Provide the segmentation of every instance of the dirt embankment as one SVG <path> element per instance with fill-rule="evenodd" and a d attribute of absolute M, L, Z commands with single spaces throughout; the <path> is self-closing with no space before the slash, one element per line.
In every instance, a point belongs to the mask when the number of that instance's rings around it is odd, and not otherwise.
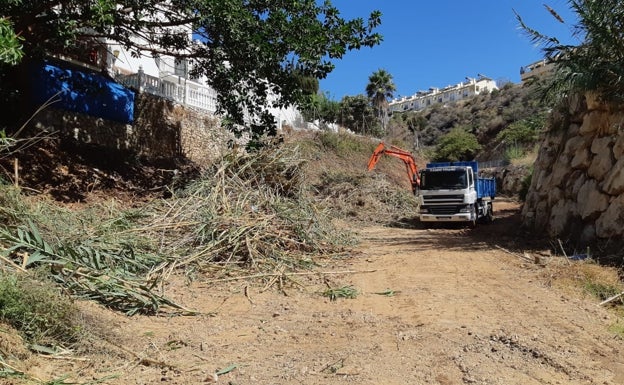
<path fill-rule="evenodd" d="M 597 300 L 568 293 L 549 285 L 560 258 L 542 257 L 540 265 L 498 248 L 522 247 L 513 232 L 517 225 L 518 203 L 499 202 L 497 219 L 492 225 L 468 229 L 462 227 L 425 229 L 416 226 L 356 228 L 362 243 L 347 259 L 328 259 L 315 272 L 281 276 L 281 283 L 266 289 L 252 281 L 240 280 L 213 282 L 200 279 L 188 284 L 180 277 L 174 277 L 164 289 L 169 296 L 204 313 L 198 317 L 126 317 L 87 303 L 81 304 L 96 322 L 110 327 L 97 338 L 87 356 L 56 360 L 33 355 L 23 362 L 13 362 L 39 378 L 58 378 L 67 372 L 69 380 L 81 383 L 104 378 L 106 384 L 194 384 L 215 382 L 223 384 L 534 384 L 593 384 L 612 385 L 624 383 L 623 341 L 607 330 L 616 320 L 608 310 L 597 306 Z M 320 294 L 327 289 L 350 286 L 358 290 L 357 298 L 331 300 Z M 228 372 L 215 376 L 217 370 Z"/>

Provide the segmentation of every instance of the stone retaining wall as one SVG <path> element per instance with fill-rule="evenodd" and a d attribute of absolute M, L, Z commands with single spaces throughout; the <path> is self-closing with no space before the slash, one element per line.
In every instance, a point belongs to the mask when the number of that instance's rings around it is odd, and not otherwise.
<path fill-rule="evenodd" d="M 534 167 L 532 182 L 522 212 L 523 224 L 531 230 L 569 241 L 579 246 L 589 244 L 599 240 L 612 239 L 619 241 L 624 240 L 624 108 L 600 103 L 594 94 L 569 98 L 565 111 L 553 112 Z"/>
<path fill-rule="evenodd" d="M 175 158 L 184 156 L 200 165 L 205 164 L 219 157 L 233 139 L 232 134 L 220 126 L 220 120 L 213 115 L 184 107 L 171 101 L 143 93 L 137 94 L 135 101 L 135 120 L 133 124 L 122 124 L 83 114 L 50 108 L 45 109 L 34 117 L 30 125 L 31 129 L 39 131 L 44 129 L 50 132 L 58 131 L 63 138 L 71 138 L 78 143 L 94 145 L 148 158 Z"/>

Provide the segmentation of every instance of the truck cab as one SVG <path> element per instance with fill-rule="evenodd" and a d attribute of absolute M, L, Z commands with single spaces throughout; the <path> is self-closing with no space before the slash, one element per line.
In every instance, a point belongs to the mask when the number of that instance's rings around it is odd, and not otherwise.
<path fill-rule="evenodd" d="M 492 201 L 495 197 L 495 182 L 493 178 L 478 178 L 478 164 L 474 161 L 468 162 L 452 162 L 430 163 L 420 173 L 420 182 L 417 194 L 419 206 L 419 219 L 423 222 L 466 222 L 474 225 L 479 220 L 486 222 L 492 221 L 493 215 Z"/>

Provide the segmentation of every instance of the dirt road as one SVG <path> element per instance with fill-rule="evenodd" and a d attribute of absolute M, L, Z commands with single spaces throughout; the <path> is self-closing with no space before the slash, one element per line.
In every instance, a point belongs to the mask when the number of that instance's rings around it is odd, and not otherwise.
<path fill-rule="evenodd" d="M 329 274 L 292 276 L 299 284 L 284 282 L 284 293 L 241 281 L 213 284 L 199 281 L 169 285 L 166 294 L 208 315 L 193 317 L 124 317 L 86 303 L 96 321 L 111 324 L 111 329 L 83 360 L 54 360 L 32 357 L 29 371 L 43 378 L 71 374 L 68 380 L 87 381 L 113 375 L 105 384 L 197 384 L 213 382 L 215 370 L 228 371 L 216 377 L 219 384 L 506 384 L 624 384 L 624 343 L 607 330 L 616 318 L 598 305 L 595 298 L 581 298 L 548 285 L 548 266 L 539 266 L 495 247 L 513 241 L 515 203 L 502 203 L 496 223 L 472 230 L 463 228 L 435 228 L 368 227 L 358 230 L 363 243 L 348 259 L 328 261 L 320 270 Z M 357 287 L 357 298 L 332 300 L 319 294 L 328 287 Z"/>

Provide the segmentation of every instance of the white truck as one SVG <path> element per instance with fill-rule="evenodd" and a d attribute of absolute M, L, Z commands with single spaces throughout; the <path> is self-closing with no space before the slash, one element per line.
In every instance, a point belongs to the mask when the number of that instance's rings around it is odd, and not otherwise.
<path fill-rule="evenodd" d="M 405 163 L 407 173 L 414 193 L 418 200 L 420 221 L 425 223 L 438 222 L 464 222 L 474 225 L 479 221 L 486 223 L 493 221 L 493 203 L 496 193 L 496 184 L 494 178 L 484 178 L 478 176 L 478 162 L 472 161 L 427 163 L 426 168 L 419 172 L 413 155 L 409 152 L 395 146 L 386 147 L 382 141 L 375 149 L 368 163 L 368 171 L 372 170 L 383 155 L 397 157 Z"/>
<path fill-rule="evenodd" d="M 461 161 L 459 162 L 446 162 L 428 163 L 425 169 L 420 171 L 420 181 L 417 192 L 419 207 L 419 218 L 421 222 L 466 222 L 474 225 L 478 221 L 487 223 L 493 221 L 493 203 L 496 193 L 496 184 L 494 178 L 484 178 L 478 176 L 478 163 L 474 161 Z"/>

